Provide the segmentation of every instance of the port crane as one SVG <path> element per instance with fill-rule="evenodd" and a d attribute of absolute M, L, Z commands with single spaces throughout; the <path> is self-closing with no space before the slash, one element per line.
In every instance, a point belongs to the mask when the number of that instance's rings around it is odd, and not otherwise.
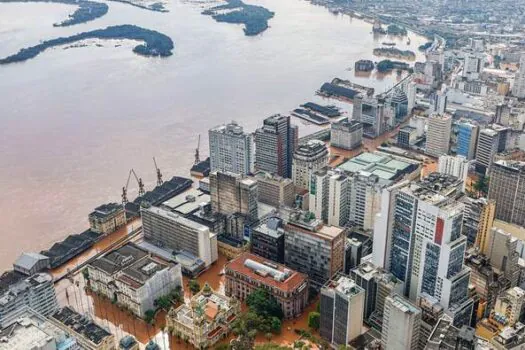
<path fill-rule="evenodd" d="M 145 193 L 144 185 L 142 179 L 138 177 L 133 168 L 129 171 L 128 178 L 126 184 L 126 186 L 122 188 L 122 202 L 124 206 L 128 203 L 127 193 L 130 180 L 132 175 L 133 175 L 139 187 L 139 196 L 143 196 Z"/>
<path fill-rule="evenodd" d="M 194 164 L 198 164 L 200 161 L 199 151 L 200 145 L 200 138 L 201 140 L 200 136 L 201 136 L 199 133 L 198 138 L 198 144 L 196 149 L 195 150 L 195 160 Z"/>
<path fill-rule="evenodd" d="M 153 159 L 156 171 L 157 181 L 157 186 L 161 186 L 163 183 L 162 174 L 160 170 L 157 165 L 155 157 L 153 157 Z"/>

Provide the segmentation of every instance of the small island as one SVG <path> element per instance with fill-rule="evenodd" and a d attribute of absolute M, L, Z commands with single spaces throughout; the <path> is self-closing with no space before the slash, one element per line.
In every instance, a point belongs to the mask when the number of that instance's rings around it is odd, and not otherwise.
<path fill-rule="evenodd" d="M 236 24 L 245 24 L 244 32 L 246 36 L 254 36 L 260 34 L 268 28 L 268 20 L 274 17 L 274 13 L 261 6 L 250 5 L 246 4 L 240 0 L 226 0 L 227 4 L 216 6 L 202 12 L 202 14 L 210 16 L 218 22 L 222 22 Z M 232 10 L 228 12 L 224 11 Z"/>
<path fill-rule="evenodd" d="M 419 51 L 424 52 L 428 49 L 434 44 L 432 43 L 434 42 L 430 41 L 424 44 L 419 46 L 418 49 Z"/>
<path fill-rule="evenodd" d="M 389 57 L 390 58 L 395 58 L 411 60 L 415 60 L 416 56 L 414 52 L 409 50 L 402 50 L 395 48 L 391 47 L 387 48 L 381 47 L 383 48 L 377 48 L 373 50 L 373 54 L 377 56 Z"/>
<path fill-rule="evenodd" d="M 134 47 L 133 52 L 140 55 L 152 57 L 166 57 L 171 55 L 174 48 L 174 44 L 170 37 L 156 31 L 147 29 L 132 25 L 119 25 L 77 34 L 69 37 L 62 37 L 42 42 L 41 44 L 31 47 L 22 49 L 17 53 L 0 60 L 0 64 L 8 64 L 18 62 L 22 62 L 33 58 L 44 51 L 49 48 L 73 43 L 87 39 L 103 39 L 107 40 L 116 39 L 122 39 L 135 40 L 145 42 Z"/>
<path fill-rule="evenodd" d="M 54 24 L 55 27 L 61 27 L 70 26 L 91 21 L 101 17 L 108 13 L 108 4 L 86 0 L 0 0 L 0 3 L 27 3 L 31 2 L 38 3 L 51 3 L 73 5 L 78 7 L 75 12 L 69 15 L 69 18 L 59 23 Z"/>

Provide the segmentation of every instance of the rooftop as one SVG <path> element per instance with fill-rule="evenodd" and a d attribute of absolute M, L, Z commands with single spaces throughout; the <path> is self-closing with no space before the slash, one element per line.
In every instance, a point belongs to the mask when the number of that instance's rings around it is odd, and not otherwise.
<path fill-rule="evenodd" d="M 244 134 L 242 126 L 238 125 L 238 123 L 234 121 L 232 121 L 228 124 L 226 124 L 220 125 L 210 129 L 209 131 L 215 133 L 220 133 L 225 134 L 231 136 L 242 136 L 246 135 Z"/>
<path fill-rule="evenodd" d="M 76 333 L 81 335 L 97 345 L 101 344 L 105 338 L 114 336 L 112 334 L 99 326 L 91 320 L 68 307 L 64 307 L 52 315 L 51 318 L 64 325 Z"/>
<path fill-rule="evenodd" d="M 34 266 L 36 264 L 40 261 L 49 259 L 48 257 L 41 254 L 35 253 L 23 253 L 15 262 L 13 265 L 16 267 L 20 267 L 24 269 L 31 270 Z"/>
<path fill-rule="evenodd" d="M 351 296 L 357 295 L 361 293 L 365 293 L 364 289 L 357 285 L 354 280 L 349 277 L 345 275 L 340 274 L 333 279 L 329 281 L 323 286 L 322 290 L 329 291 L 335 291 L 348 297 L 353 297 Z"/>
<path fill-rule="evenodd" d="M 303 274 L 287 268 L 283 265 L 272 262 L 251 253 L 245 253 L 237 258 L 229 262 L 225 268 L 227 274 L 229 269 L 254 280 L 257 280 L 270 287 L 279 289 L 285 292 L 291 292 L 299 288 L 305 288 L 306 286 L 307 276 Z"/>
<path fill-rule="evenodd" d="M 271 217 L 266 220 L 262 222 L 257 226 L 253 228 L 253 230 L 273 238 L 278 238 L 284 235 L 283 223 L 281 219 L 277 217 Z"/>
<path fill-rule="evenodd" d="M 416 314 L 421 312 L 420 309 L 413 304 L 407 299 L 399 295 L 396 294 L 388 297 L 386 297 L 391 299 L 392 301 L 392 305 L 394 306 L 401 311 L 405 313 L 412 314 Z"/>
<path fill-rule="evenodd" d="M 104 204 L 94 209 L 94 211 L 89 214 L 89 217 L 105 218 L 115 213 L 124 209 L 122 205 L 117 203 L 107 203 L 109 204 Z"/>
<path fill-rule="evenodd" d="M 417 182 L 408 183 L 403 189 L 404 192 L 414 196 L 421 200 L 434 205 L 443 206 L 450 204 L 453 205 L 458 205 L 460 204 L 453 199 L 461 195 L 462 181 L 456 177 L 447 174 L 437 173 L 431 173 L 425 178 Z"/>
<path fill-rule="evenodd" d="M 173 211 L 177 212 L 183 215 L 186 215 L 195 211 L 199 209 L 201 205 L 203 205 L 210 202 L 210 195 L 203 192 L 201 190 L 192 188 L 187 191 L 180 194 L 162 203 L 162 206 L 166 207 Z"/>
<path fill-rule="evenodd" d="M 524 171 L 525 173 L 525 162 L 521 161 L 505 160 L 499 160 L 494 163 L 495 164 L 499 166 L 508 168 L 514 170 L 520 171 Z"/>
<path fill-rule="evenodd" d="M 377 175 L 380 179 L 387 180 L 395 180 L 404 174 L 412 172 L 416 170 L 419 164 L 414 161 L 400 157 L 398 157 L 382 152 L 377 151 L 375 152 L 365 152 L 339 165 L 338 168 L 344 171 L 352 173 L 365 172 L 369 174 Z"/>
<path fill-rule="evenodd" d="M 207 227 L 189 219 L 185 218 L 179 214 L 170 211 L 161 207 L 151 206 L 147 208 L 142 208 L 142 212 L 146 211 L 158 216 L 160 216 L 166 219 L 177 222 L 187 227 L 190 227 L 196 230 L 208 230 Z"/>

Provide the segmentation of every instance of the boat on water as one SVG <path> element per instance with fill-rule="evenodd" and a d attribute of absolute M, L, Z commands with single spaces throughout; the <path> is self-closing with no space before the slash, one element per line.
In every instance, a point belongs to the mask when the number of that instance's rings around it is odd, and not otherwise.
<path fill-rule="evenodd" d="M 392 42 L 383 42 L 382 45 L 389 46 L 396 46 L 396 43 Z"/>

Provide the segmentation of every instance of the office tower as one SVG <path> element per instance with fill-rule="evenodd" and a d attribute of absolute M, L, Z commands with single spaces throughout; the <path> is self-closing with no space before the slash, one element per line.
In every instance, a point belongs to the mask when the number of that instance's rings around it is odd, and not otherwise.
<path fill-rule="evenodd" d="M 525 98 L 525 54 L 524 52 L 521 56 L 520 61 L 520 67 L 516 74 L 513 89 L 513 95 L 519 98 Z"/>
<path fill-rule="evenodd" d="M 413 127 L 409 126 L 405 126 L 401 128 L 400 129 L 397 136 L 397 145 L 404 148 L 409 148 L 416 143 L 417 139 L 417 129 Z"/>
<path fill-rule="evenodd" d="M 463 266 L 463 257 L 466 247 L 466 237 L 461 234 L 464 205 L 456 201 L 456 196 L 460 193 L 462 184 L 457 178 L 435 172 L 419 182 L 405 182 L 383 190 L 381 213 L 376 221 L 374 233 L 373 263 L 383 267 L 406 284 L 404 294 L 414 301 L 423 293 L 435 297 L 444 308 L 459 312 L 458 307 L 466 313 L 463 309 L 468 298 L 469 269 Z"/>
<path fill-rule="evenodd" d="M 489 259 L 492 267 L 503 273 L 505 277 L 510 281 L 510 286 L 513 287 L 517 285 L 519 277 L 519 270 L 518 263 L 519 257 L 517 250 L 518 239 L 514 237 L 510 234 L 500 229 L 494 227 L 491 229 L 490 236 L 490 240 L 487 249 L 487 256 Z"/>
<path fill-rule="evenodd" d="M 463 156 L 468 160 L 472 160 L 475 156 L 478 137 L 479 130 L 479 126 L 468 122 L 460 122 L 458 125 L 457 148 L 457 155 Z"/>
<path fill-rule="evenodd" d="M 525 227 L 525 162 L 498 160 L 492 164 L 492 168 L 490 172 L 490 180 L 488 198 L 496 202 L 495 218 L 500 220 Z"/>
<path fill-rule="evenodd" d="M 359 122 L 354 120 L 345 119 L 331 124 L 331 129 L 330 142 L 331 146 L 347 150 L 352 150 L 360 146 L 362 142 L 363 130 L 363 125 Z"/>
<path fill-rule="evenodd" d="M 313 172 L 328 165 L 329 152 L 324 142 L 317 140 L 311 140 L 304 144 L 300 144 L 295 151 L 293 157 L 293 164 L 292 179 L 297 188 L 308 189 L 311 176 Z"/>
<path fill-rule="evenodd" d="M 320 333 L 321 337 L 336 345 L 346 345 L 353 339 L 360 335 L 363 321 L 363 312 L 365 295 L 365 291 L 360 287 L 349 277 L 342 275 L 338 275 L 334 279 L 327 282 L 321 289 L 320 304 Z"/>
<path fill-rule="evenodd" d="M 400 295 L 393 295 L 386 298 L 385 302 L 381 340 L 382 345 L 385 349 L 400 350 L 406 350 L 408 349 L 415 350 L 419 349 L 419 340 L 421 320 L 421 311 L 414 305 Z"/>
<path fill-rule="evenodd" d="M 181 216 L 163 208 L 150 206 L 152 207 L 142 208 L 141 212 L 142 218 L 144 238 L 155 245 L 173 250 L 177 252 L 187 252 L 201 259 L 207 267 L 218 259 L 217 244 L 216 235 L 210 232 L 209 228 Z"/>
<path fill-rule="evenodd" d="M 344 273 L 349 274 L 351 269 L 358 267 L 361 263 L 364 257 L 369 256 L 372 252 L 372 233 L 355 230 L 352 230 L 347 236 L 345 244 L 345 252 Z"/>
<path fill-rule="evenodd" d="M 359 94 L 354 97 L 354 105 L 352 119 L 362 123 L 363 127 L 363 134 L 372 137 L 376 137 L 385 132 L 389 124 L 395 124 L 395 113 L 392 107 L 386 102 L 385 98 L 364 96 L 363 94 Z"/>
<path fill-rule="evenodd" d="M 280 263 L 284 263 L 284 251 L 285 235 L 282 218 L 274 217 L 270 217 L 252 229 L 251 238 L 251 252 L 264 258 Z"/>
<path fill-rule="evenodd" d="M 342 270 L 344 266 L 345 246 L 346 230 L 338 227 L 324 225 L 321 220 L 313 218 L 311 213 L 297 211 L 290 214 L 289 220 L 285 227 L 285 264 L 291 268 L 309 276 L 311 285 L 315 288 L 319 288 L 337 273 Z"/>
<path fill-rule="evenodd" d="M 226 125 L 220 125 L 209 130 L 209 140 L 210 162 L 211 171 L 230 172 L 237 174 L 245 175 L 253 172 L 254 166 L 254 152 L 253 139 L 252 135 L 244 132 L 242 127 L 233 121 Z"/>
<path fill-rule="evenodd" d="M 426 153 L 434 157 L 438 157 L 444 154 L 448 154 L 451 135 L 452 123 L 452 118 L 449 114 L 441 115 L 435 114 L 428 117 L 428 125 L 426 145 Z"/>
<path fill-rule="evenodd" d="M 263 288 L 275 297 L 282 309 L 285 318 L 289 319 L 297 317 L 304 312 L 308 304 L 309 285 L 307 275 L 291 270 L 285 266 L 265 259 L 259 256 L 248 253 L 244 253 L 226 264 L 225 269 L 225 295 L 231 297 L 235 297 L 239 300 L 244 301 L 254 291 L 259 288 Z"/>
<path fill-rule="evenodd" d="M 525 294 L 524 290 L 518 287 L 514 287 L 507 290 L 501 295 L 497 298 L 496 303 L 494 308 L 494 312 L 499 315 L 504 316 L 509 326 L 513 326 L 520 321 L 523 310 Z"/>
<path fill-rule="evenodd" d="M 467 244 L 469 247 L 474 246 L 478 248 L 480 252 L 486 254 L 488 244 L 490 229 L 492 228 L 492 224 L 494 220 L 495 210 L 495 202 L 492 200 L 488 200 L 485 198 L 476 199 L 465 196 L 461 200 L 465 205 L 465 209 L 463 221 L 463 233 L 467 238 Z"/>
<path fill-rule="evenodd" d="M 16 272 L 9 271 L 3 274 L 0 278 L 0 328 L 5 327 L 13 322 L 28 309 L 30 309 L 44 316 L 49 316 L 58 309 L 58 305 L 52 275 L 45 273 L 39 273 L 29 276 Z"/>
<path fill-rule="evenodd" d="M 482 59 L 479 55 L 468 53 L 466 53 L 464 59 L 463 74 L 462 72 L 463 77 L 473 80 L 478 79 L 482 69 L 482 63 L 483 65 Z"/>
<path fill-rule="evenodd" d="M 212 210 L 215 213 L 226 215 L 241 214 L 246 216 L 255 221 L 258 217 L 258 209 L 257 205 L 258 191 L 258 184 L 256 180 L 231 173 L 214 172 L 210 174 L 210 191 Z"/>
<path fill-rule="evenodd" d="M 419 338 L 420 348 L 424 349 L 427 344 L 427 341 L 430 337 L 435 327 L 439 321 L 444 315 L 444 309 L 435 298 L 427 295 L 423 295 L 418 298 L 417 305 L 421 311 L 420 340 Z"/>
<path fill-rule="evenodd" d="M 430 112 L 432 116 L 432 114 L 444 115 L 446 112 L 447 105 L 447 101 L 448 99 L 446 90 L 444 91 L 439 91 L 435 93 L 432 97 L 431 104 L 431 108 Z"/>
<path fill-rule="evenodd" d="M 256 169 L 260 171 L 264 171 L 286 178 L 291 178 L 292 164 L 293 154 L 298 143 L 298 131 L 297 126 L 290 124 L 290 117 L 277 114 L 267 118 L 263 122 L 263 126 L 255 131 L 255 139 L 256 151 L 255 155 Z"/>
<path fill-rule="evenodd" d="M 395 121 L 402 122 L 408 114 L 408 101 L 407 94 L 399 88 L 394 88 L 392 92 L 389 96 L 390 104 L 394 113 Z"/>
<path fill-rule="evenodd" d="M 416 104 L 416 102 L 417 84 L 415 82 L 411 81 L 407 86 L 406 94 L 407 96 L 407 112 L 409 115 L 413 112 L 412 111 Z"/>
<path fill-rule="evenodd" d="M 321 219 L 329 225 L 339 226 L 343 226 L 349 221 L 349 200 L 350 182 L 348 177 L 342 171 L 330 170 L 327 166 L 314 172 L 311 177 L 310 184 L 309 210 L 315 214 L 317 218 Z"/>
<path fill-rule="evenodd" d="M 475 158 L 476 162 L 476 171 L 484 176 L 489 173 L 494 157 L 497 153 L 502 152 L 506 149 L 508 128 L 503 127 L 496 125 L 491 126 L 493 127 L 482 129 L 479 132 Z"/>
<path fill-rule="evenodd" d="M 278 208 L 283 205 L 289 207 L 293 207 L 295 202 L 295 187 L 293 182 L 291 179 L 271 174 L 267 172 L 259 171 L 254 176 L 257 181 L 258 187 L 258 201 L 272 206 Z"/>
<path fill-rule="evenodd" d="M 465 157 L 461 156 L 455 156 L 443 155 L 439 157 L 438 164 L 438 172 L 444 174 L 451 175 L 456 177 L 463 182 L 462 190 L 465 191 L 466 182 L 468 175 L 469 167 L 470 163 Z"/>

